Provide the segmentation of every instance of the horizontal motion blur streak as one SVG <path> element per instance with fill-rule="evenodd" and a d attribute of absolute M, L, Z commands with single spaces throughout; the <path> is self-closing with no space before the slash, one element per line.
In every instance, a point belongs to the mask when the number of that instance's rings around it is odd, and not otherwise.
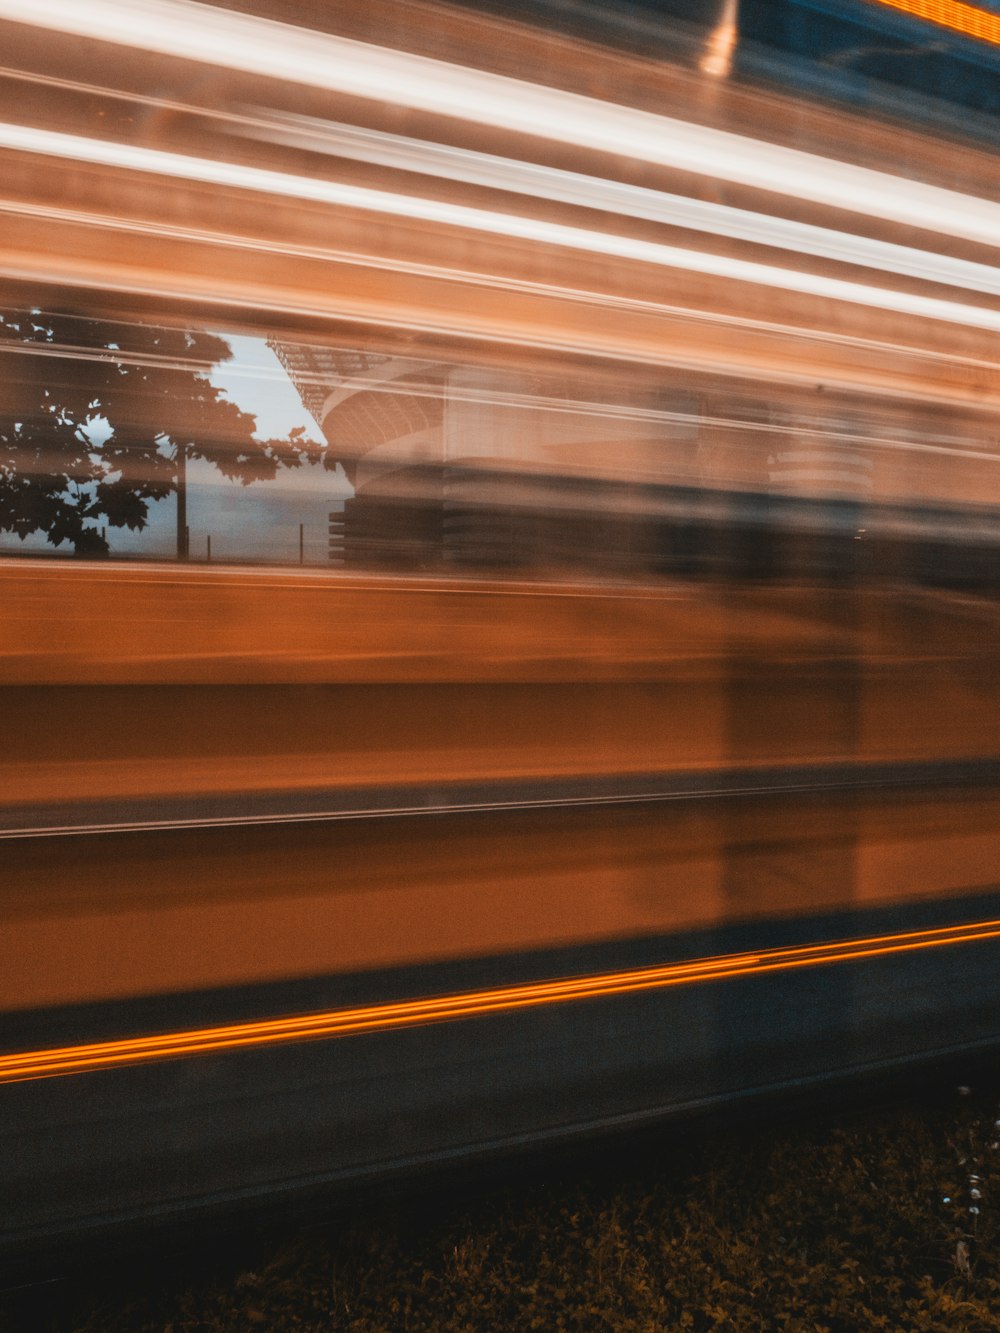
<path fill-rule="evenodd" d="M 715 254 L 528 217 L 246 166 L 9 124 L 0 124 L 0 147 L 115 167 L 375 212 L 651 264 L 705 274 L 958 324 L 1000 333 L 1000 311 Z"/>
<path fill-rule="evenodd" d="M 392 134 L 289 115 L 270 122 L 259 118 L 235 128 L 283 144 L 450 180 L 689 229 L 990 294 L 1000 294 L 1000 274 L 995 267 L 841 231 L 640 186 Z"/>
<path fill-rule="evenodd" d="M 992 201 L 721 130 L 446 62 L 181 0 L 13 0 L 0 0 L 0 18 L 378 101 L 390 90 L 394 105 L 670 167 L 995 246 L 1000 238 L 1000 207 Z"/>
<path fill-rule="evenodd" d="M 731 954 L 661 966 L 533 983 L 417 1000 L 328 1011 L 305 1015 L 10 1054 L 0 1058 L 0 1083 L 29 1081 L 216 1052 L 354 1035 L 512 1012 L 553 1004 L 617 996 L 712 981 L 719 981 L 915 952 L 1000 938 L 1000 919 L 956 926 L 750 953 Z"/>

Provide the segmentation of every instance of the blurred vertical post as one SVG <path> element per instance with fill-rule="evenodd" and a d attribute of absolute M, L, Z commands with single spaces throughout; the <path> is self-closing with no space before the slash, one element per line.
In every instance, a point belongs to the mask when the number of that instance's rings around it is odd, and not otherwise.
<path fill-rule="evenodd" d="M 726 79 L 730 74 L 739 31 L 739 0 L 722 0 L 718 20 L 707 41 L 706 48 L 699 65 L 702 72 L 715 78 Z"/>
<path fill-rule="evenodd" d="M 178 443 L 175 448 L 176 456 L 176 480 L 175 485 L 177 505 L 176 510 L 177 536 L 177 559 L 180 561 L 189 559 L 189 537 L 187 520 L 186 473 L 186 447 Z"/>
<path fill-rule="evenodd" d="M 299 523 L 299 563 L 304 565 L 304 523 Z"/>

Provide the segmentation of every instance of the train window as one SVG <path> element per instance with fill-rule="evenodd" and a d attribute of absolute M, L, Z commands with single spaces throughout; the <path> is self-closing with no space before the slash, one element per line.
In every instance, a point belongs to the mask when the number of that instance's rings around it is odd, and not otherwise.
<path fill-rule="evenodd" d="M 520 365 L 409 340 L 404 351 L 384 343 L 349 348 L 275 331 L 224 331 L 131 314 L 89 313 L 34 304 L 0 313 L 0 355 L 4 356 L 0 544 L 4 554 L 302 564 L 422 573 L 470 571 L 622 577 L 818 578 L 881 570 L 876 552 L 919 533 L 953 545 L 982 504 L 982 476 L 993 457 L 927 410 L 922 414 L 779 385 L 752 397 L 714 375 L 583 365 L 522 356 Z M 990 525 L 981 519 L 975 543 L 994 549 Z M 884 563 L 896 578 L 906 561 Z"/>

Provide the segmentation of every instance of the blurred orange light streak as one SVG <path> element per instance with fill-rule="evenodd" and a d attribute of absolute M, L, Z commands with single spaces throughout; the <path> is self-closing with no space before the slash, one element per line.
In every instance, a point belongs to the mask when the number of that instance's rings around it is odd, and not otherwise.
<path fill-rule="evenodd" d="M 545 981 L 415 1000 L 325 1011 L 318 1013 L 64 1047 L 12 1053 L 0 1058 L 0 1084 L 35 1080 L 204 1054 L 361 1034 L 505 1013 L 553 1004 L 580 1001 L 874 958 L 1000 938 L 1000 919 L 957 926 L 750 953 L 730 954 L 661 966 Z"/>
<path fill-rule="evenodd" d="M 959 0 L 876 0 L 881 4 L 987 43 L 1000 45 L 1000 16 L 978 7 L 963 3 Z"/>

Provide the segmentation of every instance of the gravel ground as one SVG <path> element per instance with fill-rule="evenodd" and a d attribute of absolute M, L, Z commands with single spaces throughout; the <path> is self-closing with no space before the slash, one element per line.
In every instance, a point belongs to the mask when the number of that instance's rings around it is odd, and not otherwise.
<path fill-rule="evenodd" d="M 731 1121 L 694 1134 L 669 1128 L 637 1145 L 600 1145 L 570 1164 L 522 1166 L 510 1183 L 463 1191 L 426 1186 L 395 1204 L 369 1202 L 353 1212 L 255 1239 L 220 1235 L 169 1263 L 149 1255 L 104 1262 L 93 1275 L 9 1295 L 3 1329 L 85 1333 L 243 1333 L 247 1330 L 470 1333 L 530 1330 L 800 1330 L 804 1333 L 865 1333 L 869 1330 L 1000 1330 L 1000 1108 L 994 1096 L 957 1095 L 941 1105 L 889 1110 L 801 1127 Z"/>

